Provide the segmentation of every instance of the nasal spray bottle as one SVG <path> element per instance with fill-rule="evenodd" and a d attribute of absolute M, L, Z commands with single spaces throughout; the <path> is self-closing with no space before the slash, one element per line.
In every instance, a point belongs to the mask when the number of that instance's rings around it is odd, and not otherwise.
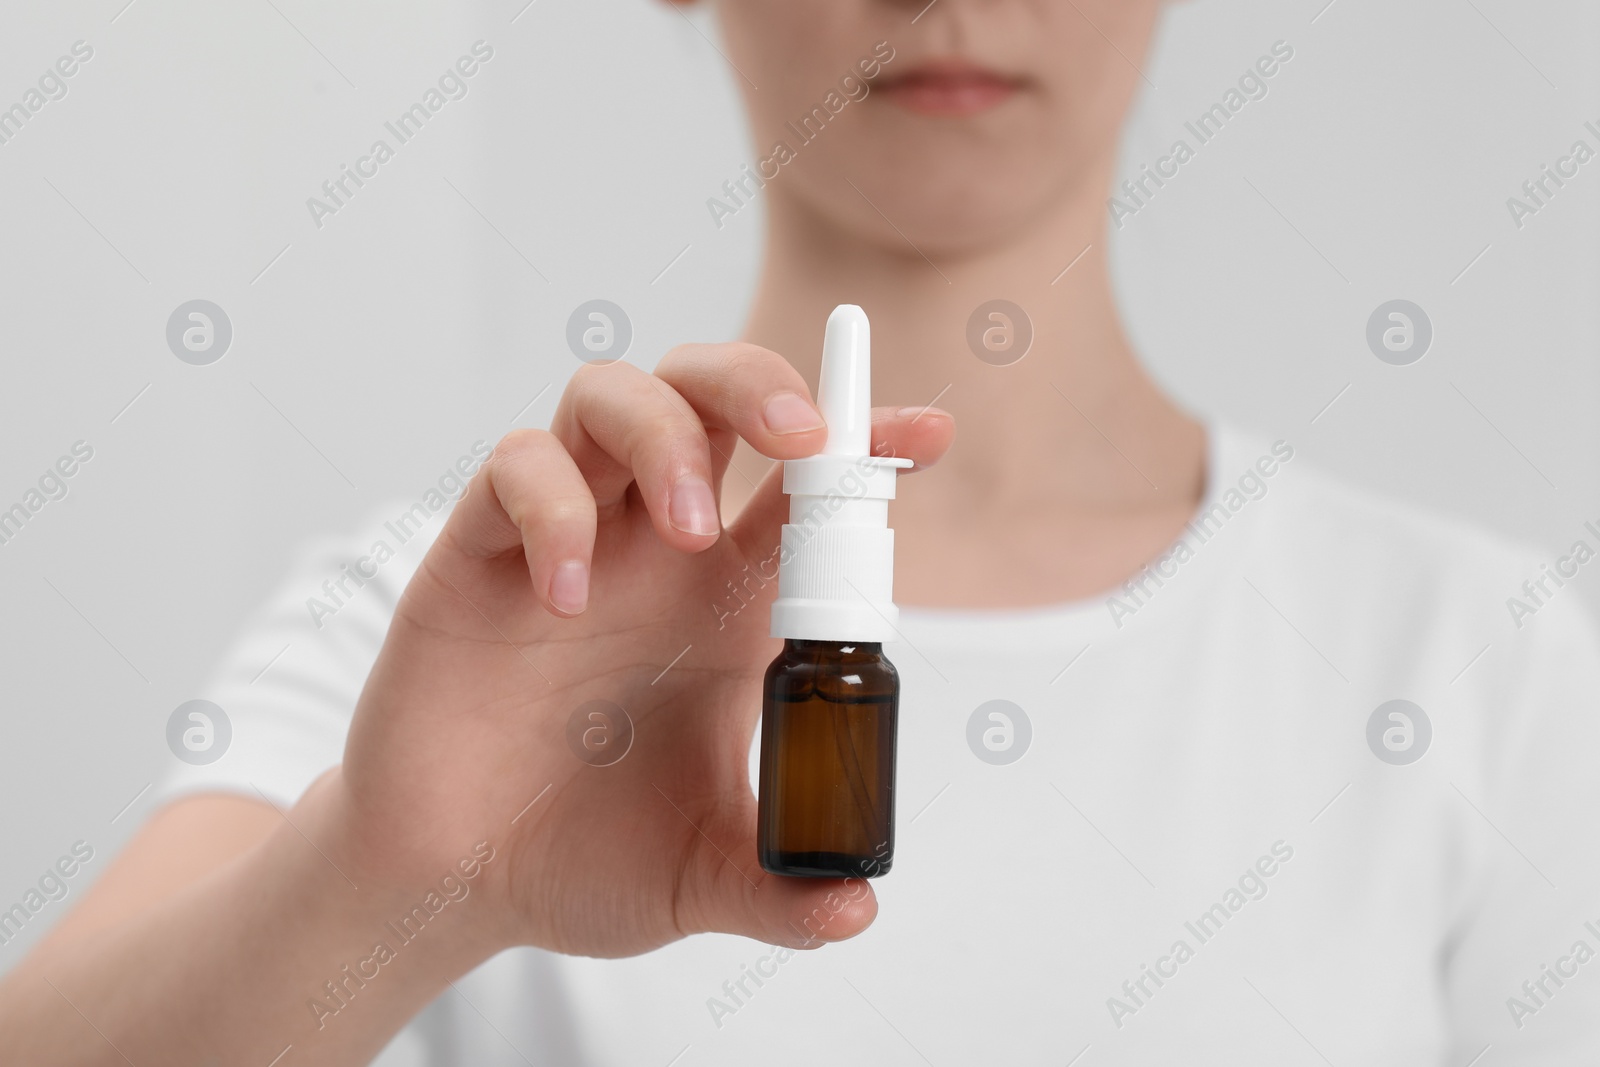
<path fill-rule="evenodd" d="M 871 455 L 869 323 L 861 307 L 841 304 L 828 318 L 817 401 L 828 427 L 828 440 L 820 455 L 785 462 L 783 489 L 790 497 L 790 522 L 782 527 L 778 597 L 772 608 L 771 634 L 786 641 L 765 677 L 759 786 L 758 851 L 762 868 L 775 874 L 812 877 L 874 877 L 888 872 L 892 861 L 895 755 L 899 680 L 894 666 L 882 655 L 882 642 L 894 636 L 899 613 L 892 601 L 893 533 L 887 526 L 888 501 L 895 497 L 897 469 L 912 466 L 912 461 Z"/>

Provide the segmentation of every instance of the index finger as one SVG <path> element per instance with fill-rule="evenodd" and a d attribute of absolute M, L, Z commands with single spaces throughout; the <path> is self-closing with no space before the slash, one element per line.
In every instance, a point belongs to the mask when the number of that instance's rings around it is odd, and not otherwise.
<path fill-rule="evenodd" d="M 724 458 L 731 453 L 735 437 L 741 437 L 759 452 L 773 459 L 796 459 L 817 453 L 826 442 L 826 425 L 801 374 L 778 353 L 747 342 L 720 344 L 690 344 L 671 349 L 656 368 L 655 375 L 669 385 L 695 409 Z"/>

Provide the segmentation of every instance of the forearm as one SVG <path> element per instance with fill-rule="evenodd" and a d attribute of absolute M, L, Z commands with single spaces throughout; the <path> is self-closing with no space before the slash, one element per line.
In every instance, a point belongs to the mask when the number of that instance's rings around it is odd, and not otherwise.
<path fill-rule="evenodd" d="M 10 1062 L 84 1064 L 245 1062 L 266 1065 L 294 1046 L 284 1063 L 352 1064 L 368 1062 L 404 1023 L 458 976 L 490 954 L 466 911 L 478 902 L 471 893 L 422 922 L 401 923 L 434 886 L 403 886 L 367 876 L 337 843 L 340 834 L 327 789 L 313 791 L 260 846 L 193 885 L 98 936 L 44 945 L 0 984 L 0 1032 L 8 1036 L 1 1057 Z"/>

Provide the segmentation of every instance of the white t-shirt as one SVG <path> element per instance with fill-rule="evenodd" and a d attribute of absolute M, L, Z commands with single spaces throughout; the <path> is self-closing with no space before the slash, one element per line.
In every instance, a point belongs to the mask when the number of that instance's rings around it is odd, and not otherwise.
<path fill-rule="evenodd" d="M 1116 596 L 1014 612 L 902 609 L 903 640 L 885 647 L 901 674 L 897 850 L 874 927 L 855 940 L 791 956 L 737 936 L 697 936 L 633 960 L 591 960 L 523 948 L 504 953 L 448 991 L 390 1046 L 379 1063 L 676 1065 L 776 1063 L 1129 1064 L 1545 1065 L 1600 1061 L 1600 845 L 1593 831 L 1600 813 L 1600 641 L 1566 576 L 1578 558 L 1544 559 L 1339 485 L 1278 444 L 1213 430 L 1207 504 L 1173 551 Z M 232 718 L 233 746 L 216 764 L 175 772 L 166 795 L 206 789 L 262 791 L 287 804 L 340 755 L 348 720 L 397 598 L 443 518 L 402 546 L 385 524 L 407 501 L 348 539 L 317 545 L 261 618 L 242 635 L 206 693 Z M 317 627 L 307 600 L 381 539 L 399 554 Z"/>

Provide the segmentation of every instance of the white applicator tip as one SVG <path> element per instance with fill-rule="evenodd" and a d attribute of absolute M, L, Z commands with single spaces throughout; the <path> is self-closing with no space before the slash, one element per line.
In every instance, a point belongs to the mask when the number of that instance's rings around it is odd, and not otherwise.
<path fill-rule="evenodd" d="M 866 456 L 870 454 L 871 439 L 870 362 L 870 327 L 864 311 L 857 305 L 843 304 L 836 307 L 827 320 L 818 390 L 818 406 L 828 426 L 828 440 L 821 454 L 832 455 Z"/>
<path fill-rule="evenodd" d="M 821 454 L 784 462 L 783 491 L 790 496 L 790 520 L 782 528 L 778 572 L 778 595 L 771 607 L 771 636 L 788 639 L 864 643 L 895 640 L 898 614 L 892 598 L 893 532 L 888 526 L 889 502 L 895 498 L 897 471 L 913 465 L 909 459 L 871 455 L 870 335 L 867 317 L 859 306 L 839 305 L 828 318 L 817 394 L 818 406 L 828 425 L 828 441 Z"/>

